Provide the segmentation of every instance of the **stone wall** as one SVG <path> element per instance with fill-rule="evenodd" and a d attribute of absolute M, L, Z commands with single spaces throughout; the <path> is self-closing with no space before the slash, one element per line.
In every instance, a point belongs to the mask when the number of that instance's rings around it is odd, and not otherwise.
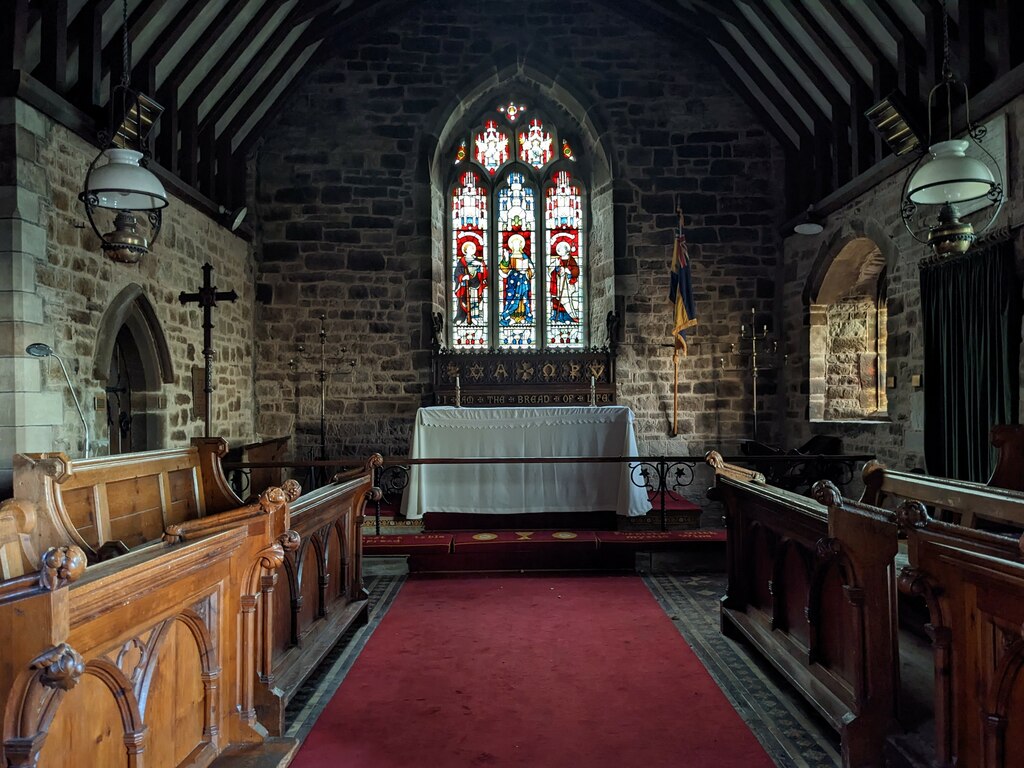
<path fill-rule="evenodd" d="M 194 291 L 202 281 L 201 265 L 208 261 L 213 265 L 215 281 L 223 290 L 234 288 L 240 296 L 236 304 L 221 304 L 215 311 L 215 347 L 219 356 L 215 366 L 214 433 L 236 443 L 254 439 L 252 327 L 255 279 L 250 245 L 173 196 L 165 212 L 163 230 L 152 252 L 135 265 L 116 264 L 101 254 L 98 240 L 89 228 L 76 194 L 97 149 L 24 103 L 10 100 L 7 116 L 17 138 L 15 166 L 4 183 L 13 189 L 6 207 L 20 232 L 4 255 L 3 269 L 11 274 L 13 290 L 0 329 L 5 370 L 11 371 L 11 386 L 2 387 L 5 409 L 0 409 L 0 430 L 14 438 L 4 442 L 3 466 L 9 467 L 13 452 L 61 450 L 74 457 L 83 455 L 83 428 L 57 361 L 29 359 L 23 351 L 28 343 L 44 342 L 65 359 L 93 437 L 93 454 L 103 454 L 108 441 L 104 389 L 107 379 L 96 374 L 110 363 L 95 360 L 100 325 L 114 298 L 134 283 L 152 306 L 167 343 L 173 379 L 148 398 L 163 447 L 182 446 L 203 433 L 203 423 L 192 416 L 192 366 L 202 364 L 201 312 L 178 304 L 180 290 Z"/>
<path fill-rule="evenodd" d="M 848 452 L 877 454 L 880 459 L 900 469 L 924 468 L 924 393 L 923 386 L 914 386 L 912 376 L 923 375 L 923 353 L 918 264 L 929 253 L 924 245 L 916 243 L 907 232 L 900 217 L 900 196 L 907 171 L 898 172 L 829 216 L 823 234 L 812 237 L 792 236 L 786 239 L 782 315 L 788 363 L 783 381 L 787 430 L 796 444 L 814 434 L 840 435 Z M 810 400 L 814 393 L 807 382 L 817 363 L 808 356 L 811 321 L 808 300 L 815 275 L 850 242 L 865 235 L 875 242 L 886 257 L 887 331 L 887 374 L 894 379 L 894 386 L 887 388 L 887 418 L 874 421 L 813 421 L 808 418 Z M 1024 132 L 1024 98 L 1019 97 L 1000 110 L 1009 116 L 1008 195 L 1008 200 L 994 228 L 1021 222 L 1024 211 L 1020 147 Z M 1017 230 L 1018 272 L 1024 271 L 1024 248 Z"/>
<path fill-rule="evenodd" d="M 443 231 L 441 211 L 431 203 L 430 163 L 453 109 L 472 115 L 507 97 L 497 74 L 513 72 L 506 84 L 527 96 L 542 95 L 580 125 L 587 120 L 611 155 L 607 195 L 592 189 L 591 242 L 607 242 L 613 250 L 615 300 L 623 318 L 617 374 L 619 401 L 635 409 L 642 452 L 683 454 L 720 446 L 735 452 L 738 439 L 750 436 L 750 379 L 740 355 L 720 363 L 751 312 L 775 331 L 772 308 L 781 246 L 775 228 L 782 217 L 782 152 L 714 70 L 683 42 L 655 41 L 650 31 L 595 3 L 529 1 L 511 6 L 464 1 L 407 9 L 389 27 L 338 50 L 314 68 L 269 129 L 255 166 L 261 280 L 273 288 L 273 301 L 257 317 L 259 359 L 295 359 L 297 346 L 316 347 L 319 314 L 325 314 L 331 357 L 357 359 L 354 375 L 331 375 L 326 389 L 330 454 L 405 453 L 415 409 L 430 402 L 430 315 L 443 291 L 432 282 L 433 232 Z M 313 451 L 319 424 L 318 360 L 298 359 L 294 374 L 260 367 L 256 384 L 261 433 L 305 433 L 305 455 Z M 691 354 L 680 364 L 679 437 L 668 437 L 672 414 L 671 310 L 666 296 L 677 199 L 686 216 L 700 326 L 692 336 Z M 774 384 L 767 373 L 762 380 L 765 439 L 772 430 Z M 487 99 L 454 101 L 453 94 L 486 93 Z M 578 114 L 558 93 L 570 93 L 586 114 Z"/>
<path fill-rule="evenodd" d="M 834 420 L 858 419 L 877 410 L 876 397 L 877 356 L 873 351 L 877 330 L 875 303 L 871 299 L 849 298 L 828 306 L 827 314 L 827 346 L 825 350 L 825 418 Z"/>

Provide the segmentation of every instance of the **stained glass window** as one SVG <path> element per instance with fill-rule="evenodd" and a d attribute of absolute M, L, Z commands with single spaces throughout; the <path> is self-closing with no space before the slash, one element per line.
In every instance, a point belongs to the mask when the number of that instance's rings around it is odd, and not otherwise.
<path fill-rule="evenodd" d="M 553 184 L 546 190 L 544 219 L 545 239 L 545 273 L 547 277 L 547 316 L 546 339 L 548 348 L 567 347 L 581 347 L 583 343 L 582 326 L 583 308 L 584 264 L 581 258 L 583 242 L 582 196 L 566 170 L 554 173 Z"/>
<path fill-rule="evenodd" d="M 455 138 L 451 151 L 454 163 L 448 203 L 450 227 L 448 285 L 451 348 L 464 351 L 494 349 L 582 348 L 587 342 L 587 260 L 584 219 L 585 191 L 575 175 L 577 159 L 568 140 L 560 137 L 555 126 L 531 109 L 528 122 L 524 103 L 510 99 L 483 117 L 474 130 Z"/>
<path fill-rule="evenodd" d="M 488 347 L 489 331 L 488 207 L 487 192 L 476 172 L 466 171 L 461 174 L 451 197 L 452 267 L 452 297 L 451 316 L 453 333 L 452 346 L 458 349 L 484 349 Z"/>
<path fill-rule="evenodd" d="M 497 194 L 497 211 L 499 246 L 498 267 L 501 278 L 501 290 L 498 325 L 499 329 L 499 348 L 535 348 L 537 339 L 536 298 L 535 286 L 536 208 L 535 189 L 527 183 L 522 172 L 511 172 Z"/>
<path fill-rule="evenodd" d="M 497 170 L 509 157 L 509 136 L 502 131 L 494 120 L 488 120 L 485 124 L 483 130 L 475 136 L 475 158 L 478 163 L 493 176 Z"/>
<path fill-rule="evenodd" d="M 527 129 L 519 133 L 518 139 L 519 145 L 519 159 L 539 170 L 545 167 L 551 160 L 554 155 L 553 138 L 550 132 L 546 131 L 541 121 L 537 119 L 531 120 Z"/>

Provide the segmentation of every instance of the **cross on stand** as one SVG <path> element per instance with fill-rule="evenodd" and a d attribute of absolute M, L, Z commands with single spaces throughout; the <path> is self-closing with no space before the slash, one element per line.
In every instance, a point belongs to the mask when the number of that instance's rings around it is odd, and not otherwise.
<path fill-rule="evenodd" d="M 196 293 L 181 292 L 179 298 L 180 304 L 196 303 L 203 309 L 203 351 L 205 374 L 204 388 L 205 398 L 205 424 L 204 437 L 211 438 L 212 391 L 212 362 L 214 353 L 212 347 L 212 309 L 216 306 L 218 301 L 236 301 L 238 297 L 234 290 L 226 291 L 217 291 L 216 286 L 211 284 L 211 279 L 213 267 L 207 262 L 202 268 L 204 275 L 203 284 Z"/>

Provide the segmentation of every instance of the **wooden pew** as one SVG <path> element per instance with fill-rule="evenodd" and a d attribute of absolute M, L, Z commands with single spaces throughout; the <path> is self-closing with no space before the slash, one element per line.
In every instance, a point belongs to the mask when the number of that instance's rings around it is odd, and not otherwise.
<path fill-rule="evenodd" d="M 217 645 L 200 648 L 204 658 L 223 649 L 225 626 L 238 623 L 231 613 L 237 606 L 222 595 L 239 593 L 247 633 L 228 641 L 233 655 L 222 663 L 244 667 L 233 689 L 247 681 L 245 715 L 255 717 L 274 735 L 282 731 L 284 710 L 293 693 L 348 628 L 366 618 L 366 596 L 361 577 L 361 525 L 363 507 L 370 493 L 372 474 L 381 457 L 297 501 L 299 486 L 292 480 L 273 492 L 287 504 L 275 528 L 278 541 L 265 543 L 266 531 L 251 521 L 260 505 L 243 505 L 230 489 L 219 467 L 227 445 L 219 439 L 199 439 L 186 449 L 73 461 L 58 453 L 15 457 L 15 498 L 0 505 L 0 568 L 6 580 L 0 586 L 35 581 L 49 551 L 72 552 L 89 566 L 81 583 L 91 583 L 105 573 L 105 590 L 90 598 L 97 606 L 110 602 L 110 623 L 97 624 L 89 643 L 100 644 L 105 633 L 126 633 L 117 622 L 130 622 L 139 637 L 151 637 L 152 629 L 141 626 L 156 616 L 148 609 L 172 610 L 179 580 L 191 578 L 187 565 L 178 566 L 177 548 L 202 549 L 230 534 L 230 552 L 193 556 L 196 569 L 207 558 L 202 574 L 217 583 L 217 597 L 203 612 L 197 637 L 220 626 Z M 140 601 L 130 620 L 112 608 L 132 594 L 136 571 L 155 558 L 170 592 L 162 601 Z M 270 554 L 260 554 L 263 569 L 254 583 L 235 559 L 245 556 L 254 535 L 263 550 L 277 546 Z M 60 601 L 75 614 L 81 587 L 76 583 Z M 210 657 L 211 668 L 226 668 Z M 239 704 L 223 694 L 232 707 Z"/>
<path fill-rule="evenodd" d="M 73 460 L 60 453 L 20 454 L 14 457 L 14 497 L 21 506 L 33 509 L 33 526 L 19 529 L 17 547 L 13 541 L 1 544 L 0 577 L 11 578 L 39 569 L 39 553 L 52 546 L 78 546 L 91 564 L 122 554 L 149 542 L 159 540 L 168 526 L 241 507 L 244 503 L 231 491 L 218 462 L 227 449 L 225 441 L 214 438 L 198 438 L 187 448 Z"/>
<path fill-rule="evenodd" d="M 992 429 L 991 442 L 999 451 L 998 461 L 991 477 L 986 484 L 963 481 L 889 469 L 882 462 L 872 461 L 865 464 L 862 474 L 865 487 L 860 501 L 876 506 L 898 506 L 902 500 L 917 500 L 952 517 L 952 521 L 969 528 L 976 528 L 982 521 L 1024 530 L 1024 427 L 1017 425 L 1000 425 Z"/>
<path fill-rule="evenodd" d="M 893 514 L 843 500 L 835 486 L 827 482 L 815 484 L 816 500 L 766 485 L 760 474 L 725 463 L 717 452 L 710 452 L 706 460 L 716 471 L 716 485 L 726 509 L 728 588 L 721 604 L 722 632 L 747 639 L 840 732 L 844 766 L 882 766 L 884 738 L 895 729 L 898 683 L 895 555 L 897 547 L 897 529 Z"/>
<path fill-rule="evenodd" d="M 930 519 L 923 503 L 908 500 L 897 510 L 900 523 L 907 536 L 909 565 L 901 574 L 901 590 L 924 597 L 928 605 L 935 666 L 936 767 L 973 766 L 996 768 L 1021 765 L 1020 746 L 1024 741 L 1024 555 L 1020 538 L 964 528 Z"/>
<path fill-rule="evenodd" d="M 368 617 L 367 593 L 362 582 L 362 526 L 366 501 L 379 498 L 379 491 L 371 486 L 374 470 L 383 464 L 380 454 L 374 454 L 363 468 L 336 475 L 331 483 L 301 497 L 291 505 L 291 529 L 300 535 L 302 543 L 296 550 L 287 552 L 280 574 L 283 582 L 275 592 L 275 622 L 272 645 L 273 651 L 272 672 L 259 692 L 258 705 L 260 720 L 274 736 L 283 734 L 285 709 L 292 696 L 344 633 L 352 626 L 365 623 Z"/>
<path fill-rule="evenodd" d="M 273 577 L 287 550 L 298 546 L 298 536 L 288 529 L 288 498 L 282 489 L 268 489 L 257 504 L 180 525 L 170 543 L 158 539 L 110 561 L 87 565 L 86 553 L 75 544 L 47 548 L 39 559 L 39 570 L 0 582 L 0 705 L 2 709 L 2 766 L 71 765 L 138 768 L 149 765 L 208 765 L 217 757 L 246 748 L 280 752 L 282 763 L 295 745 L 284 739 L 271 746 L 257 722 L 255 701 L 258 678 L 269 670 Z M 28 502 L 6 501 L 0 513 L 32 531 L 38 511 Z M 64 460 L 61 464 L 73 474 L 75 463 Z"/>

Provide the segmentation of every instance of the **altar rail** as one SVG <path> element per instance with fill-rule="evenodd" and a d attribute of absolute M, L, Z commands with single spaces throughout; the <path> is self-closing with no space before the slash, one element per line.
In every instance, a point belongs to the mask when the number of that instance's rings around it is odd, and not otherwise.
<path fill-rule="evenodd" d="M 544 464 L 632 464 L 631 477 L 633 484 L 655 494 L 656 503 L 653 513 L 659 515 L 661 531 L 667 529 L 667 508 L 670 500 L 683 498 L 680 492 L 694 482 L 696 467 L 704 463 L 705 456 L 629 456 L 625 457 L 565 457 L 443 458 L 413 459 L 406 457 L 384 457 L 375 471 L 373 485 L 381 491 L 381 498 L 375 504 L 375 533 L 380 534 L 381 502 L 403 491 L 408 485 L 410 467 L 424 465 Z M 842 487 L 853 478 L 855 465 L 874 458 L 873 455 L 822 455 L 734 456 L 724 459 L 731 464 L 776 465 L 786 467 L 827 468 L 825 476 L 839 479 L 836 484 Z M 346 466 L 345 459 L 281 462 L 224 462 L 225 469 L 246 470 L 270 468 L 323 469 L 335 470 Z"/>

